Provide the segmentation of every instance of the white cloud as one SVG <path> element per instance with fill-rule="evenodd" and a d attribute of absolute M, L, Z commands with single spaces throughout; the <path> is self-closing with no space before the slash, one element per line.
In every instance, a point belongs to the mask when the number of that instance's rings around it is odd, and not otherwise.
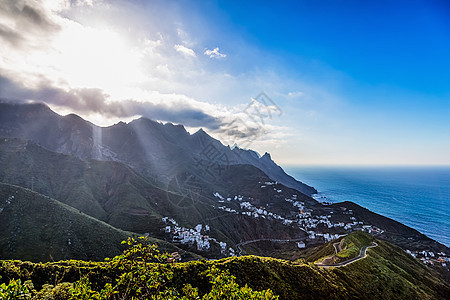
<path fill-rule="evenodd" d="M 289 91 L 288 96 L 291 97 L 295 98 L 300 97 L 304 95 L 304 93 L 299 91 L 295 91 L 297 92 L 290 92 Z"/>
<path fill-rule="evenodd" d="M 192 47 L 198 47 L 199 41 L 189 43 L 189 33 L 173 26 L 169 17 L 164 18 L 157 16 L 150 18 L 153 23 L 144 29 L 141 23 L 120 24 L 118 20 L 135 13 L 133 6 L 116 7 L 97 1 L 83 1 L 71 2 L 61 1 L 59 6 L 50 1 L 25 1 L 22 6 L 0 4 L 0 98 L 44 101 L 59 112 L 74 112 L 89 120 L 102 125 L 108 125 L 120 118 L 124 120 L 141 115 L 158 120 L 184 124 L 189 127 L 202 127 L 212 134 L 220 137 L 225 142 L 236 142 L 245 147 L 250 140 L 253 145 L 279 144 L 281 135 L 286 129 L 271 128 L 267 122 L 263 128 L 247 113 L 242 111 L 262 87 L 273 89 L 269 84 L 280 81 L 267 72 L 251 70 L 245 73 L 222 72 L 201 60 L 185 58 L 197 56 Z M 205 50 L 204 55 L 213 58 L 226 58 L 216 47 L 212 50 Z"/>
<path fill-rule="evenodd" d="M 217 47 L 212 50 L 207 49 L 204 53 L 204 55 L 206 55 L 210 57 L 210 58 L 214 58 L 218 59 L 227 57 L 227 55 L 219 52 L 219 48 Z"/>
<path fill-rule="evenodd" d="M 196 57 L 195 51 L 191 49 L 179 44 L 175 44 L 174 47 L 175 50 L 187 56 Z"/>

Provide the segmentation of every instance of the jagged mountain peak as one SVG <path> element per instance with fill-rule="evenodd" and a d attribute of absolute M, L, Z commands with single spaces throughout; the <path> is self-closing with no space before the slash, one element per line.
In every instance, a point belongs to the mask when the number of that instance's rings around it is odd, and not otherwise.
<path fill-rule="evenodd" d="M 153 120 L 144 116 L 142 116 L 138 118 L 133 120 L 129 123 L 127 124 L 145 124 L 162 125 L 160 122 Z"/>
<path fill-rule="evenodd" d="M 238 143 L 234 143 L 231 147 L 229 146 L 230 149 L 233 150 L 237 148 L 240 149 L 237 144 Z"/>
<path fill-rule="evenodd" d="M 73 126 L 94 127 L 100 127 L 84 119 L 78 115 L 73 113 L 71 113 L 69 114 L 61 117 L 61 118 L 70 123 L 69 124 Z"/>
<path fill-rule="evenodd" d="M 261 158 L 263 160 L 267 160 L 272 161 L 272 159 L 270 153 L 266 152 L 265 153 Z"/>
<path fill-rule="evenodd" d="M 224 146 L 221 142 L 210 135 L 202 128 L 198 129 L 195 133 L 191 135 L 192 140 L 196 143 L 198 143 L 197 147 L 200 146 L 200 148 L 203 148 L 212 143 L 213 143 L 218 147 L 223 147 L 227 149 L 229 149 L 230 148 Z M 203 149 L 196 149 L 201 151 Z"/>
<path fill-rule="evenodd" d="M 106 128 L 117 127 L 121 128 L 129 126 L 128 125 L 127 123 L 123 121 L 120 121 L 114 124 L 109 126 L 101 127 L 102 128 Z"/>
<path fill-rule="evenodd" d="M 194 134 L 191 135 L 196 136 L 208 136 L 209 138 L 209 134 L 205 132 L 206 131 L 202 128 L 198 129 Z"/>
<path fill-rule="evenodd" d="M 174 128 L 182 130 L 186 130 L 185 129 L 184 125 L 180 124 L 174 124 L 170 122 L 166 122 L 168 123 L 164 123 L 164 127 L 169 128 Z"/>

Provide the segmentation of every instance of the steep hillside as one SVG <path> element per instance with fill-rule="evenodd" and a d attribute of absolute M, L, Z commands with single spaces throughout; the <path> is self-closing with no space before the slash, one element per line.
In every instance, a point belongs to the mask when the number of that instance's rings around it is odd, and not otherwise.
<path fill-rule="evenodd" d="M 47 261 L 73 258 L 91 260 L 100 260 L 105 257 L 119 254 L 123 250 L 120 245 L 120 241 L 132 235 L 132 233 L 119 230 L 109 225 L 91 217 L 69 206 L 50 198 L 17 186 L 0 183 L 0 258 L 5 259 L 17 259 L 37 261 Z"/>
<path fill-rule="evenodd" d="M 160 288 L 174 288 L 177 293 L 183 293 L 182 288 L 189 284 L 198 289 L 201 296 L 211 290 L 211 273 L 214 267 L 220 270 L 227 270 L 236 277 L 236 282 L 241 286 L 247 285 L 255 291 L 270 289 L 282 299 L 447 299 L 450 295 L 450 287 L 434 272 L 415 259 L 405 253 L 397 247 L 383 241 L 375 240 L 378 246 L 367 250 L 367 257 L 344 267 L 322 268 L 313 263 L 293 263 L 276 259 L 251 256 L 235 257 L 212 261 L 197 261 L 173 264 L 147 264 L 148 273 L 158 270 L 157 276 L 164 276 L 165 273 L 174 275 Z M 92 284 L 93 288 L 99 290 L 107 283 L 117 284 L 115 280 L 124 270 L 117 270 L 110 262 L 92 263 L 75 261 L 45 264 L 36 264 L 13 261 L 1 261 L 0 266 L 0 274 L 4 283 L 12 279 L 32 280 L 38 290 L 45 284 L 50 284 L 76 281 L 83 277 L 87 278 Z M 369 235 L 360 234 L 349 237 L 354 240 L 370 239 Z M 224 289 L 229 280 L 222 280 L 217 283 Z M 60 284 L 60 289 L 69 289 L 71 284 Z M 140 284 L 138 280 L 134 284 Z"/>
<path fill-rule="evenodd" d="M 123 251 L 123 247 L 120 242 L 130 236 L 136 236 L 135 233 L 120 230 L 83 213 L 79 210 L 48 197 L 18 186 L 0 183 L 0 259 L 16 259 L 36 261 L 54 261 L 66 259 L 102 260 L 106 257 L 117 255 Z M 171 244 L 161 240 L 149 238 L 152 243 L 157 243 L 163 251 L 173 252 L 181 250 Z M 183 251 L 183 259 L 187 260 L 200 257 Z"/>
<path fill-rule="evenodd" d="M 271 180 L 260 170 L 250 165 L 232 165 L 222 171 L 215 181 L 206 182 L 196 176 L 195 170 L 179 174 L 162 189 L 149 176 L 145 177 L 122 163 L 111 161 L 83 161 L 78 158 L 49 151 L 32 142 L 17 139 L 3 138 L 0 142 L 0 181 L 28 188 L 69 205 L 91 216 L 120 229 L 162 238 L 179 246 L 207 257 L 216 258 L 226 256 L 244 250 L 249 253 L 294 259 L 303 251 L 296 246 L 296 241 L 303 241 L 310 247 L 356 230 L 371 231 L 379 237 L 392 241 L 409 241 L 400 245 L 409 250 L 443 252 L 450 257 L 449 249 L 404 225 L 369 211 L 350 202 L 346 202 L 329 206 L 323 205 L 311 198 Z M 238 249 L 239 243 L 255 241 Z"/>
<path fill-rule="evenodd" d="M 227 243 L 231 247 L 242 240 L 269 237 L 297 238 L 306 236 L 299 228 L 283 225 L 282 220 L 256 218 L 223 210 L 222 202 L 231 202 L 214 197 L 214 193 L 221 193 L 227 198 L 241 191 L 245 198 L 257 205 L 271 205 L 279 211 L 289 210 L 290 204 L 284 201 L 281 194 L 274 190 L 262 191 L 258 182 L 270 180 L 261 170 L 248 165 L 233 165 L 224 175 L 223 179 L 213 184 L 199 184 L 195 193 L 191 190 L 197 185 L 195 175 L 188 173 L 189 183 L 182 177 L 177 177 L 184 182 L 172 182 L 167 186 L 167 190 L 160 189 L 149 180 L 122 163 L 107 161 L 83 161 L 75 157 L 51 152 L 32 142 L 15 139 L 0 139 L 0 181 L 26 187 L 71 206 L 93 217 L 103 221 L 117 228 L 139 233 L 145 233 L 172 241 L 183 231 L 190 230 L 200 224 L 205 228 L 202 236 L 209 236 L 215 239 L 210 242 L 211 249 L 205 245 L 201 252 L 213 257 L 224 255 L 228 248 L 220 249 L 219 242 Z M 185 239 L 181 244 L 186 244 L 187 249 L 197 251 L 197 247 L 193 240 Z M 238 210 L 240 202 L 233 198 L 233 203 L 228 203 Z M 285 193 L 298 193 L 284 187 Z M 172 225 L 171 232 L 165 232 L 165 227 Z M 180 228 L 175 235 L 173 231 L 177 225 Z M 179 185 L 189 187 L 184 191 Z M 249 199 L 251 194 L 258 199 Z M 169 217 L 174 223 L 168 222 Z"/>
<path fill-rule="evenodd" d="M 440 278 L 438 273 L 425 265 L 417 259 L 411 256 L 400 248 L 390 243 L 379 240 L 376 240 L 377 247 L 367 249 L 367 257 L 357 261 L 344 267 L 329 268 L 330 272 L 337 276 L 340 282 L 344 283 L 350 292 L 360 296 L 359 298 L 374 299 L 447 299 L 450 295 L 450 287 L 449 283 Z M 355 237 L 355 240 L 360 240 L 360 245 L 367 244 L 367 240 L 371 240 L 370 236 Z"/>

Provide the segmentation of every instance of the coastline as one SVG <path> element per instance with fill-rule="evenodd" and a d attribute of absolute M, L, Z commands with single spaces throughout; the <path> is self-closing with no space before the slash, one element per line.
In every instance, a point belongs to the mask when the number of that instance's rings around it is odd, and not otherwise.
<path fill-rule="evenodd" d="M 413 228 L 444 245 L 450 248 L 450 209 L 448 205 L 450 201 L 450 167 L 382 167 L 378 168 L 372 167 L 342 167 L 306 166 L 286 168 L 287 172 L 299 180 L 313 186 L 319 191 L 311 196 L 320 202 L 337 203 L 347 201 L 351 201 L 381 215 L 385 216 Z"/>

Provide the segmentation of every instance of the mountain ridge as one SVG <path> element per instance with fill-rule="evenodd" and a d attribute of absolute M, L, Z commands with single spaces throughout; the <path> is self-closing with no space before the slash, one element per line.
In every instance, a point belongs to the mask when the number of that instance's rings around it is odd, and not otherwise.
<path fill-rule="evenodd" d="M 159 172 L 161 182 L 166 182 L 175 176 L 181 170 L 177 169 L 187 161 L 206 159 L 212 160 L 204 155 L 210 147 L 225 159 L 221 163 L 230 165 L 237 164 L 251 164 L 265 172 L 269 177 L 289 187 L 294 188 L 307 195 L 315 194 L 317 190 L 298 181 L 288 174 L 271 159 L 255 156 L 253 150 L 245 150 L 238 148 L 231 149 L 209 135 L 202 129 L 191 135 L 185 129 L 183 125 L 164 124 L 142 117 L 134 120 L 127 124 L 122 122 L 106 127 L 99 127 L 73 114 L 61 116 L 53 112 L 44 104 L 9 104 L 0 102 L 0 136 L 9 137 L 17 137 L 28 140 L 33 140 L 42 146 L 52 151 L 78 156 L 83 159 L 116 160 L 129 165 L 139 172 L 146 174 Z"/>
<path fill-rule="evenodd" d="M 134 233 L 123 231 L 56 200 L 19 186 L 0 183 L 0 199 L 7 199 L 0 202 L 0 220 L 0 258 L 5 259 L 18 259 L 38 262 L 43 261 L 56 261 L 66 259 L 77 259 L 101 261 L 106 257 L 120 254 L 124 249 L 120 242 L 130 237 L 138 236 Z M 181 250 L 169 243 L 156 239 L 150 239 L 154 243 L 158 243 L 163 250 L 172 252 Z M 191 258 L 196 257 L 189 254 Z"/>
<path fill-rule="evenodd" d="M 325 206 L 308 197 L 272 181 L 261 170 L 249 165 L 235 165 L 224 171 L 219 181 L 210 186 L 200 182 L 195 182 L 193 175 L 186 174 L 191 180 L 186 185 L 187 191 L 182 190 L 174 181 L 163 190 L 149 177 L 143 177 L 127 166 L 115 161 L 83 161 L 76 157 L 49 151 L 30 141 L 24 141 L 19 139 L 3 138 L 0 142 L 0 182 L 19 185 L 34 189 L 121 229 L 141 233 L 149 233 L 153 236 L 166 239 L 171 237 L 160 232 L 168 224 L 162 219 L 167 216 L 173 218 L 183 226 L 192 228 L 199 224 L 205 224 L 211 227 L 211 234 L 232 247 L 242 240 L 277 238 L 292 240 L 299 239 L 310 240 L 303 229 L 294 229 L 297 225 L 288 219 L 298 218 L 292 210 L 292 204 L 298 205 L 303 210 L 311 215 L 308 222 L 325 220 L 327 215 L 334 212 L 333 217 L 326 222 L 327 226 L 337 226 L 343 222 L 357 218 L 363 224 L 371 224 L 375 228 L 383 228 L 383 235 L 406 249 L 417 251 L 449 252 L 446 247 L 428 238 L 415 230 L 395 221 L 369 211 L 351 202 L 346 202 Z M 313 231 L 343 234 L 342 227 L 319 227 Z M 259 210 L 262 215 L 268 212 L 276 214 L 278 219 L 266 220 L 259 215 Z M 192 188 L 201 188 L 198 192 L 191 192 Z M 297 222 L 303 222 L 301 217 Z"/>

